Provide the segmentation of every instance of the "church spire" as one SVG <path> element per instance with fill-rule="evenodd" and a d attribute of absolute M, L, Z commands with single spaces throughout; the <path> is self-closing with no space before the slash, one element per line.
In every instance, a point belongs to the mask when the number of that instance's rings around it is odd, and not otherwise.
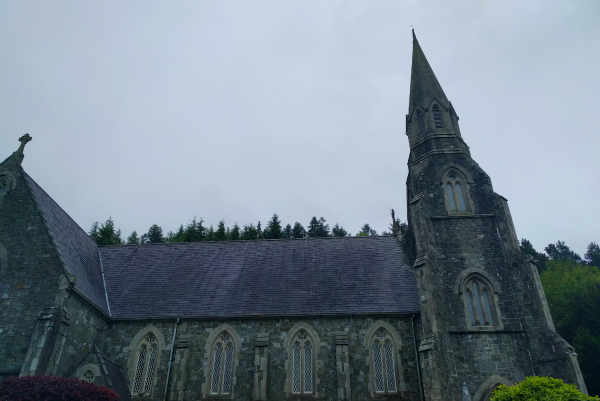
<path fill-rule="evenodd" d="M 413 29 L 413 49 L 411 79 L 409 106 L 409 115 L 411 115 L 416 105 L 420 105 L 426 109 L 429 104 L 434 98 L 441 102 L 449 102 L 424 54 L 420 46 Z"/>

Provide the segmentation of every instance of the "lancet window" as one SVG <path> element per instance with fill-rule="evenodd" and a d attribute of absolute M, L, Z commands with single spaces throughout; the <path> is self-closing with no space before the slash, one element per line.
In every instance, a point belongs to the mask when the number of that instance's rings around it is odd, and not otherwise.
<path fill-rule="evenodd" d="M 434 105 L 432 109 L 433 118 L 434 120 L 435 128 L 442 128 L 444 127 L 443 118 L 439 108 L 437 105 Z"/>
<path fill-rule="evenodd" d="M 464 288 L 465 304 L 466 302 L 467 313 L 471 326 L 492 326 L 496 325 L 496 307 L 494 301 L 493 290 L 490 285 L 477 277 L 472 277 L 467 280 Z"/>
<path fill-rule="evenodd" d="M 295 336 L 291 345 L 292 347 L 291 354 L 292 364 L 291 375 L 292 393 L 297 394 L 312 394 L 314 391 L 313 357 L 314 351 L 314 342 L 305 330 L 300 330 Z"/>
<path fill-rule="evenodd" d="M 381 329 L 375 333 L 372 343 L 372 359 L 374 374 L 375 393 L 393 393 L 397 392 L 397 387 L 395 361 L 395 348 L 391 335 L 385 330 Z"/>
<path fill-rule="evenodd" d="M 234 351 L 235 349 L 232 337 L 226 330 L 219 335 L 214 343 L 212 350 L 212 370 L 210 386 L 210 395 L 226 395 L 231 394 L 233 381 Z"/>
<path fill-rule="evenodd" d="M 158 355 L 158 343 L 154 334 L 148 333 L 140 343 L 137 350 L 137 354 L 134 377 L 132 387 L 132 395 L 150 395 L 152 391 L 156 369 L 156 363 Z"/>
<path fill-rule="evenodd" d="M 466 186 L 463 179 L 455 172 L 452 172 L 446 176 L 444 187 L 448 211 L 453 212 L 466 212 L 470 211 L 468 199 L 468 193 L 466 193 Z"/>

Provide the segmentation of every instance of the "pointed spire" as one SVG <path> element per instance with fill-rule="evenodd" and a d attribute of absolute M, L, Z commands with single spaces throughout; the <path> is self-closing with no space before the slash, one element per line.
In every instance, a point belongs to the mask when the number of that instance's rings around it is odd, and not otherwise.
<path fill-rule="evenodd" d="M 13 153 L 13 155 L 17 160 L 20 164 L 21 164 L 24 158 L 24 148 L 26 144 L 32 140 L 32 138 L 27 132 L 25 135 L 19 138 L 19 140 L 21 144 L 17 151 Z"/>
<path fill-rule="evenodd" d="M 430 101 L 434 98 L 444 102 L 448 101 L 439 83 L 420 46 L 413 29 L 412 31 L 413 37 L 413 52 L 411 78 L 409 106 L 409 116 L 417 104 L 421 104 L 426 108 Z"/>

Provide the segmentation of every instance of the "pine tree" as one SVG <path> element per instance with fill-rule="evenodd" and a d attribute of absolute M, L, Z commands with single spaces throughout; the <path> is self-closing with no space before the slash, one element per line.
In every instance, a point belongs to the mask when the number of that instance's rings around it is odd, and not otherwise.
<path fill-rule="evenodd" d="M 279 219 L 277 214 L 274 214 L 267 224 L 267 225 L 263 233 L 264 238 L 269 239 L 276 239 L 283 238 L 283 234 L 281 225 L 281 221 Z"/>
<path fill-rule="evenodd" d="M 257 234 L 257 239 L 262 239 L 263 237 L 263 232 L 261 228 L 261 223 L 259 220 L 256 228 Z"/>
<path fill-rule="evenodd" d="M 237 223 L 234 223 L 234 225 L 230 233 L 230 239 L 233 240 L 239 240 L 241 239 L 241 235 L 239 225 L 238 227 Z"/>
<path fill-rule="evenodd" d="M 99 237 L 99 232 L 98 234 L 99 228 L 99 226 L 97 221 L 93 223 L 91 228 L 88 234 L 93 241 L 97 243 L 98 243 Z"/>
<path fill-rule="evenodd" d="M 292 233 L 292 228 L 290 224 L 287 224 L 283 230 L 282 234 L 284 239 L 285 238 L 288 239 L 292 238 L 293 232 Z"/>
<path fill-rule="evenodd" d="M 138 244 L 140 243 L 140 239 L 139 239 L 136 231 L 134 230 L 131 235 L 127 238 L 127 244 Z"/>
<path fill-rule="evenodd" d="M 297 238 L 295 239 L 301 238 L 305 238 L 307 235 L 305 228 L 303 227 L 301 223 L 297 222 L 296 221 L 292 229 L 292 238 Z"/>
<path fill-rule="evenodd" d="M 176 233 L 170 232 L 167 235 L 167 242 L 186 242 L 185 239 L 185 231 L 183 225 L 182 223 Z"/>
<path fill-rule="evenodd" d="M 311 220 L 308 227 L 307 231 L 308 237 L 329 237 L 329 226 L 325 223 L 326 221 L 322 216 L 318 221 L 315 215 Z"/>
<path fill-rule="evenodd" d="M 595 242 L 591 242 L 588 246 L 586 254 L 584 256 L 587 263 L 588 264 L 595 267 L 600 268 L 600 246 Z"/>
<path fill-rule="evenodd" d="M 206 229 L 203 225 L 204 219 L 197 220 L 195 216 L 192 221 L 186 226 L 184 233 L 184 242 L 196 242 L 204 240 L 206 233 Z"/>
<path fill-rule="evenodd" d="M 546 252 L 551 260 L 558 261 L 573 261 L 579 263 L 582 261 L 581 257 L 567 246 L 564 241 L 559 241 L 555 244 L 549 244 L 545 249 Z"/>
<path fill-rule="evenodd" d="M 342 227 L 337 224 L 339 223 L 336 223 L 334 227 L 332 229 L 332 233 L 334 237 L 344 237 L 348 236 L 348 232 Z"/>
<path fill-rule="evenodd" d="M 248 224 L 250 225 L 244 225 L 242 232 L 241 237 L 244 240 L 254 240 L 258 239 L 258 231 L 256 227 L 252 224 Z"/>
<path fill-rule="evenodd" d="M 373 229 L 371 228 L 369 224 L 364 224 L 359 232 L 358 234 L 357 232 L 357 236 L 373 236 L 377 235 L 377 232 Z"/>
<path fill-rule="evenodd" d="M 211 225 L 207 231 L 205 236 L 204 239 L 204 240 L 209 241 L 216 241 L 215 232 L 215 231 L 212 225 Z"/>
<path fill-rule="evenodd" d="M 144 243 L 161 243 L 165 242 L 165 240 L 163 234 L 162 228 L 156 224 L 154 224 L 149 228 L 148 232 L 143 235 L 142 234 L 141 242 Z"/>
<path fill-rule="evenodd" d="M 215 240 L 218 241 L 224 241 L 228 239 L 227 233 L 224 220 L 221 220 L 218 225 L 217 229 L 215 232 Z"/>
<path fill-rule="evenodd" d="M 546 262 L 549 260 L 547 255 L 537 252 L 534 248 L 530 241 L 524 238 L 521 239 L 520 248 L 521 252 L 531 257 L 536 265 L 539 273 L 542 273 L 546 268 Z"/>
<path fill-rule="evenodd" d="M 120 229 L 115 231 L 115 226 L 112 217 L 109 217 L 105 223 L 98 225 L 98 222 L 94 222 L 91 229 L 89 233 L 90 237 L 99 245 L 118 245 L 123 243 Z"/>

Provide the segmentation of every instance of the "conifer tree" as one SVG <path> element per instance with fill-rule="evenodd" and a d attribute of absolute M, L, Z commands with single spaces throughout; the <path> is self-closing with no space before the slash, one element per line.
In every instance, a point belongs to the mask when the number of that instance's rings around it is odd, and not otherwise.
<path fill-rule="evenodd" d="M 112 217 L 109 217 L 105 223 L 98 225 L 98 222 L 94 222 L 91 229 L 89 233 L 90 237 L 99 245 L 118 245 L 123 243 L 120 229 L 115 231 L 115 226 Z"/>
<path fill-rule="evenodd" d="M 369 224 L 364 224 L 359 232 L 358 234 L 357 232 L 357 236 L 373 236 L 377 235 L 377 232 L 373 229 L 371 228 Z"/>
<path fill-rule="evenodd" d="M 297 222 L 296 221 L 292 229 L 292 238 L 305 238 L 307 234 L 305 229 L 302 225 L 301 223 Z"/>
<path fill-rule="evenodd" d="M 127 244 L 139 244 L 140 242 L 140 240 L 138 236 L 136 231 L 134 230 L 131 235 L 127 238 Z"/>
<path fill-rule="evenodd" d="M 214 235 L 216 241 L 224 241 L 228 239 L 227 233 L 224 220 L 221 220 L 218 225 Z"/>
<path fill-rule="evenodd" d="M 141 242 L 144 243 L 161 243 L 165 242 L 165 237 L 164 239 L 162 228 L 156 224 L 154 224 L 149 228 L 148 232 L 143 235 L 142 234 Z"/>
<path fill-rule="evenodd" d="M 588 264 L 595 267 L 600 268 L 600 246 L 595 242 L 591 242 L 588 246 L 586 254 L 584 256 L 587 263 Z"/>
<path fill-rule="evenodd" d="M 274 214 L 267 224 L 267 225 L 263 233 L 264 238 L 269 239 L 276 239 L 283 238 L 283 234 L 282 230 L 281 223 L 277 214 Z"/>
<path fill-rule="evenodd" d="M 546 252 L 551 260 L 558 261 L 573 261 L 578 263 L 582 261 L 581 257 L 567 246 L 564 241 L 559 241 L 555 244 L 549 244 L 545 249 Z"/>
<path fill-rule="evenodd" d="M 292 238 L 292 226 L 289 224 L 287 224 L 283 230 L 282 235 L 283 235 L 282 238 L 284 238 L 288 239 Z"/>
<path fill-rule="evenodd" d="M 322 216 L 318 221 L 315 215 L 311 220 L 308 227 L 307 233 L 308 237 L 325 237 L 329 236 L 329 227 L 326 223 L 326 221 Z"/>
<path fill-rule="evenodd" d="M 343 237 L 348 236 L 348 232 L 342 227 L 337 223 L 336 223 L 334 227 L 332 229 L 332 233 L 334 237 Z"/>
<path fill-rule="evenodd" d="M 207 231 L 204 239 L 207 241 L 214 241 L 216 240 L 215 235 L 215 231 L 212 225 L 211 225 Z"/>
<path fill-rule="evenodd" d="M 247 240 L 254 240 L 258 239 L 258 231 L 256 227 L 252 224 L 248 224 L 250 225 L 244 225 L 243 230 L 241 236 L 242 239 Z"/>
<path fill-rule="evenodd" d="M 230 233 L 230 239 L 233 240 L 239 240 L 241 239 L 241 235 L 239 225 L 238 227 L 237 223 L 234 223 L 234 225 Z"/>
<path fill-rule="evenodd" d="M 263 232 L 261 228 L 261 223 L 259 220 L 256 228 L 257 232 L 257 238 L 255 239 L 262 239 L 263 237 Z"/>

